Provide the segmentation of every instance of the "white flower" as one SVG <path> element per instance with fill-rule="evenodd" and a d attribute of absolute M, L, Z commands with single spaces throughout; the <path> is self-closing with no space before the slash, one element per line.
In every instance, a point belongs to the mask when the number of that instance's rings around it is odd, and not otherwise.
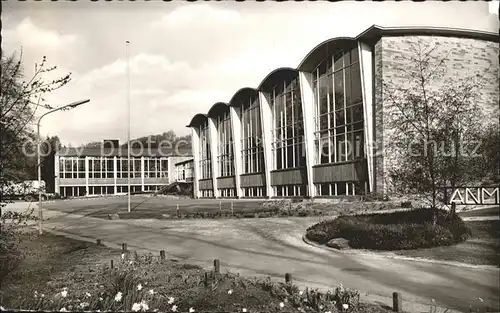
<path fill-rule="evenodd" d="M 299 295 L 303 296 L 301 295 L 303 295 L 303 291 L 299 291 Z"/>
<path fill-rule="evenodd" d="M 122 298 L 122 292 L 118 292 L 116 295 L 114 300 L 117 302 L 120 302 Z M 101 297 L 100 299 L 102 299 Z"/>
<path fill-rule="evenodd" d="M 230 296 L 233 292 L 233 291 L 232 289 L 228 290 L 227 294 L 228 293 Z"/>
<path fill-rule="evenodd" d="M 130 266 L 132 264 L 134 263 L 131 261 L 129 261 Z"/>
<path fill-rule="evenodd" d="M 342 305 L 344 309 L 348 309 L 349 307 L 349 305 L 348 304 L 344 304 Z"/>
<path fill-rule="evenodd" d="M 86 292 L 85 295 L 85 297 L 91 297 L 91 294 L 88 292 Z"/>
<path fill-rule="evenodd" d="M 142 289 L 142 285 L 139 283 L 137 286 L 137 290 L 140 291 Z"/>
<path fill-rule="evenodd" d="M 323 309 L 323 305 L 320 305 L 319 308 L 321 311 Z"/>
<path fill-rule="evenodd" d="M 191 307 L 189 310 L 190 313 L 196 312 L 195 311 L 195 309 Z"/>
<path fill-rule="evenodd" d="M 62 292 L 61 290 L 61 295 L 64 299 L 67 295 L 68 291 L 65 289 L 64 288 Z"/>
<path fill-rule="evenodd" d="M 177 306 L 175 305 L 173 305 L 171 310 L 174 312 L 178 311 L 177 310 Z"/>
<path fill-rule="evenodd" d="M 132 306 L 132 311 L 136 312 L 140 310 L 141 309 L 141 305 L 138 303 L 134 303 Z"/>
<path fill-rule="evenodd" d="M 154 294 L 154 290 L 152 289 L 150 289 L 149 292 L 149 294 L 153 295 Z"/>
<path fill-rule="evenodd" d="M 88 307 L 89 305 L 89 303 L 87 302 L 81 302 L 80 304 L 80 308 L 83 308 L 81 309 Z"/>
<path fill-rule="evenodd" d="M 149 310 L 149 306 L 147 304 L 143 299 L 140 304 L 143 311 L 145 311 Z"/>
<path fill-rule="evenodd" d="M 173 297 L 169 297 L 168 304 L 172 304 L 173 303 L 175 299 Z"/>
<path fill-rule="evenodd" d="M 247 312 L 246 308 L 244 308 L 243 307 L 242 312 L 246 313 L 244 312 Z"/>
<path fill-rule="evenodd" d="M 43 292 L 40 296 L 43 298 L 44 296 Z"/>
<path fill-rule="evenodd" d="M 101 297 L 98 298 L 100 299 L 98 300 L 103 301 L 103 298 Z"/>
<path fill-rule="evenodd" d="M 64 307 L 60 309 L 60 312 L 67 312 L 67 309 Z"/>
<path fill-rule="evenodd" d="M 324 313 L 331 313 L 331 311 L 327 311 Z"/>
<path fill-rule="evenodd" d="M 479 297 L 478 300 L 481 302 L 485 301 L 483 299 Z"/>
<path fill-rule="evenodd" d="M 282 302 L 279 304 L 280 308 L 283 308 L 284 307 L 284 303 Z"/>

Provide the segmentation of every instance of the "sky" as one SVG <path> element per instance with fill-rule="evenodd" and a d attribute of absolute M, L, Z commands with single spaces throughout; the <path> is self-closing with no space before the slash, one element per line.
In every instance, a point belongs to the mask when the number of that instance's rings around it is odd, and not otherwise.
<path fill-rule="evenodd" d="M 256 87 L 269 72 L 278 67 L 296 67 L 309 51 L 324 40 L 339 36 L 355 36 L 374 24 L 382 26 L 428 26 L 462 28 L 498 32 L 498 2 L 355 2 L 179 2 L 142 1 L 130 2 L 44 1 L 37 2 L 2 1 L 3 49 L 8 53 L 19 53 L 22 47 L 25 76 L 33 75 L 34 64 L 46 56 L 49 65 L 58 65 L 57 76 L 72 72 L 72 82 L 46 97 L 52 106 L 61 106 L 77 100 L 90 98 L 90 102 L 70 111 L 60 111 L 49 115 L 42 120 L 41 135 L 57 135 L 64 144 L 77 145 L 107 139 L 118 139 L 124 143 L 127 135 L 128 104 L 126 40 L 130 40 L 130 71 L 131 139 L 174 130 L 179 136 L 191 133 L 186 126 L 196 113 L 206 113 L 215 102 L 228 102 L 236 91 L 243 87 Z"/>

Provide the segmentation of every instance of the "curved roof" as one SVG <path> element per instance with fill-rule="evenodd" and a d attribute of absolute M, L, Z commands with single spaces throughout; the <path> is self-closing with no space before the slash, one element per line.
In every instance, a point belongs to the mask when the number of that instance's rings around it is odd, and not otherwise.
<path fill-rule="evenodd" d="M 272 87 L 276 85 L 278 81 L 281 81 L 289 79 L 294 78 L 298 75 L 298 71 L 296 69 L 288 67 L 280 67 L 270 72 L 263 80 L 259 85 L 258 90 L 267 91 L 269 91 Z"/>
<path fill-rule="evenodd" d="M 311 72 L 326 58 L 330 56 L 336 50 L 347 45 L 356 45 L 356 39 L 349 37 L 335 37 L 327 40 L 321 43 L 311 50 L 301 62 L 297 68 L 300 71 Z"/>
<path fill-rule="evenodd" d="M 190 123 L 185 127 L 196 127 L 200 125 L 205 121 L 206 121 L 208 117 L 207 116 L 206 114 L 198 113 L 191 119 Z"/>
<path fill-rule="evenodd" d="M 215 117 L 219 115 L 228 111 L 229 109 L 229 107 L 227 103 L 221 102 L 216 102 L 209 110 L 207 116 L 210 117 Z"/>
<path fill-rule="evenodd" d="M 229 102 L 229 106 L 237 106 L 241 105 L 241 101 L 243 101 L 253 96 L 258 96 L 258 90 L 250 87 L 245 87 L 240 89 L 233 95 L 233 96 Z"/>

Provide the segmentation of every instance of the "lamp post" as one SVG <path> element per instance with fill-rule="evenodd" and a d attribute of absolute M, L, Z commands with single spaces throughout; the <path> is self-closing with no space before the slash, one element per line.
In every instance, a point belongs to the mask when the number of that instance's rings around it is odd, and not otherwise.
<path fill-rule="evenodd" d="M 85 100 L 77 101 L 69 104 L 49 111 L 45 113 L 38 119 L 37 128 L 37 136 L 38 140 L 37 149 L 37 156 L 38 178 L 38 185 L 39 215 L 39 234 L 42 235 L 43 231 L 43 227 L 42 222 L 43 218 L 42 207 L 42 201 L 41 178 L 41 160 L 40 155 L 41 151 L 40 124 L 43 117 L 51 113 L 61 110 L 74 108 L 78 106 L 86 103 L 90 101 L 90 98 Z"/>

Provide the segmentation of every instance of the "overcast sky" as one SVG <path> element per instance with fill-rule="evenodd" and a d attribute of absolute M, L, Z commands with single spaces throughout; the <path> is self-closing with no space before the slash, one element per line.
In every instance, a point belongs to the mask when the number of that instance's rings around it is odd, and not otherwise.
<path fill-rule="evenodd" d="M 328 38 L 339 36 L 355 36 L 373 24 L 384 26 L 437 26 L 474 29 L 499 32 L 497 9 L 485 2 L 426 2 L 422 3 L 358 2 L 263 2 L 257 3 L 193 2 L 87 2 L 31 2 L 3 1 L 3 48 L 9 53 L 22 49 L 26 75 L 32 74 L 35 63 L 45 55 L 49 63 L 58 66 L 60 75 L 72 71 L 72 82 L 49 96 L 51 104 L 58 106 L 77 100 L 90 98 L 91 102 L 71 111 L 55 113 L 43 119 L 42 135 L 58 135 L 64 143 L 73 145 L 113 138 L 125 141 L 127 132 L 127 85 L 125 40 L 131 41 L 130 59 L 131 71 L 132 138 L 165 132 L 171 129 L 180 135 L 189 134 L 186 126 L 193 115 L 200 112 L 206 113 L 213 103 L 220 101 L 227 102 L 240 87 L 256 87 L 271 70 L 281 66 L 296 67 L 311 49 Z"/>

